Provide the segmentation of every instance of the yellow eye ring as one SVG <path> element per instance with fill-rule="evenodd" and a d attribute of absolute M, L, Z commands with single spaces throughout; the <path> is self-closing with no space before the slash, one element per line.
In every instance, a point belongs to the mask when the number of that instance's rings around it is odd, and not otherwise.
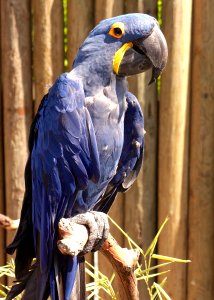
<path fill-rule="evenodd" d="M 116 38 L 121 38 L 124 34 L 125 32 L 124 23 L 120 22 L 117 22 L 113 24 L 109 32 L 109 36 L 110 35 Z"/>

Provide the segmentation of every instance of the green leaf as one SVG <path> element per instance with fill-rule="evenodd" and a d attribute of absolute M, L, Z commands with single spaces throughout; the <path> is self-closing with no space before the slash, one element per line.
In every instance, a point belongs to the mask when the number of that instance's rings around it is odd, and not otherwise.
<path fill-rule="evenodd" d="M 169 218 L 167 217 L 164 221 L 160 228 L 159 228 L 158 232 L 148 248 L 145 254 L 146 257 L 149 253 L 152 254 L 153 254 L 155 248 L 160 234 L 164 227 L 167 222 L 168 222 Z"/>
<path fill-rule="evenodd" d="M 171 300 L 171 298 L 169 296 L 161 286 L 160 284 L 154 282 L 154 285 L 158 293 L 158 290 L 167 300 Z"/>
<path fill-rule="evenodd" d="M 149 275 L 145 275 L 141 277 L 138 277 L 137 280 L 143 280 L 153 278 L 167 273 L 171 271 L 169 270 L 161 272 L 160 272 Z"/>
<path fill-rule="evenodd" d="M 112 282 L 114 278 L 114 273 L 112 276 L 110 280 L 109 280 L 107 276 L 106 276 L 98 270 L 92 265 L 86 261 L 86 265 L 87 265 L 86 269 L 86 273 L 93 278 L 94 281 L 86 285 L 86 291 L 91 293 L 88 295 L 88 299 L 90 299 L 95 295 L 97 295 L 98 291 L 101 289 L 105 291 L 111 298 L 112 300 L 116 300 L 116 296 L 113 288 L 111 284 L 111 280 Z M 96 274 L 94 272 L 96 270 Z M 92 270 L 92 271 L 90 270 L 91 268 Z M 98 274 L 98 276 L 96 275 L 97 274 Z"/>
<path fill-rule="evenodd" d="M 145 270 L 142 270 L 140 266 L 139 268 L 135 270 L 135 275 L 136 277 L 141 276 L 144 274 L 146 274 L 149 270 L 149 272 L 154 270 L 168 265 L 174 263 L 172 262 L 168 262 L 160 264 L 159 264 L 149 268 Z"/>
<path fill-rule="evenodd" d="M 121 233 L 125 236 L 128 241 L 129 245 L 131 245 L 132 244 L 135 248 L 139 250 L 140 253 L 144 256 L 145 256 L 143 249 L 138 246 L 136 242 L 133 241 L 135 240 L 132 240 L 128 234 L 114 221 L 109 215 L 107 215 L 109 219 Z"/>
<path fill-rule="evenodd" d="M 156 289 L 157 294 L 160 300 L 164 300 L 163 299 L 159 290 L 156 285 L 155 283 L 154 285 Z"/>
<path fill-rule="evenodd" d="M 151 288 L 151 290 L 155 289 L 155 293 L 152 295 L 151 300 L 156 300 L 156 299 L 158 295 L 156 288 L 154 284 L 156 282 L 154 282 Z M 162 288 L 165 284 L 167 280 L 167 277 L 165 277 L 160 284 L 160 285 Z"/>
<path fill-rule="evenodd" d="M 170 262 L 174 262 L 187 263 L 191 262 L 191 260 L 186 260 L 172 257 L 156 254 L 152 254 L 152 258 L 161 260 L 165 260 Z"/>

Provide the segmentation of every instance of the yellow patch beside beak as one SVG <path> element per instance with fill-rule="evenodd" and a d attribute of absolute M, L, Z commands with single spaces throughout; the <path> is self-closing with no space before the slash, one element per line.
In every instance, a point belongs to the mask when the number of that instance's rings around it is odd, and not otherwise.
<path fill-rule="evenodd" d="M 115 54 L 113 60 L 113 71 L 118 75 L 120 64 L 126 51 L 131 48 L 133 47 L 133 43 L 131 42 L 127 43 L 125 43 Z"/>

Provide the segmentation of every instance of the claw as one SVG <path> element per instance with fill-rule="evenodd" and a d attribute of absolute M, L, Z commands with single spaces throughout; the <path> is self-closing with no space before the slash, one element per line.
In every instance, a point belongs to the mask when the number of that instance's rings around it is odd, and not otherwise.
<path fill-rule="evenodd" d="M 80 256 L 92 251 L 93 252 L 98 251 L 102 246 L 105 241 L 108 237 L 109 231 L 109 225 L 107 215 L 101 212 L 94 211 L 90 211 L 82 214 L 79 214 L 74 217 L 70 219 L 71 222 L 86 226 L 87 227 L 89 236 L 88 235 L 88 240 L 83 249 L 84 250 L 79 253 Z"/>

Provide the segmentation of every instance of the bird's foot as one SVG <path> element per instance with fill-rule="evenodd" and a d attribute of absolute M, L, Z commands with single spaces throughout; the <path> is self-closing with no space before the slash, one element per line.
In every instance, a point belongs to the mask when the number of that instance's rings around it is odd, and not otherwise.
<path fill-rule="evenodd" d="M 87 228 L 88 232 L 88 239 L 84 246 L 82 248 L 80 252 L 78 250 L 79 256 L 84 255 L 89 252 L 94 252 L 99 250 L 102 246 L 105 241 L 108 237 L 109 233 L 109 224 L 107 215 L 105 213 L 94 211 L 90 211 L 85 213 L 79 214 L 71 218 L 67 219 L 62 219 L 63 228 L 64 234 L 67 230 L 69 237 L 69 233 L 73 235 L 74 224 L 83 225 Z M 62 249 L 65 245 L 66 243 L 70 244 L 69 240 L 69 238 L 65 244 L 65 240 L 64 240 Z M 68 253 L 73 252 L 69 250 L 64 251 L 60 250 L 62 252 Z M 80 236 L 78 240 L 81 240 Z M 77 238 L 76 236 L 75 240 L 75 242 Z M 58 242 L 61 243 L 61 241 Z"/>
<path fill-rule="evenodd" d="M 76 215 L 73 219 L 74 222 L 81 225 L 85 225 L 87 227 L 89 235 L 88 240 L 84 247 L 82 252 L 78 255 L 84 255 L 89 252 L 94 252 L 99 250 L 102 246 L 105 241 L 108 237 L 109 233 L 109 224 L 107 215 L 104 213 L 95 211 L 91 211 L 86 213 Z"/>

